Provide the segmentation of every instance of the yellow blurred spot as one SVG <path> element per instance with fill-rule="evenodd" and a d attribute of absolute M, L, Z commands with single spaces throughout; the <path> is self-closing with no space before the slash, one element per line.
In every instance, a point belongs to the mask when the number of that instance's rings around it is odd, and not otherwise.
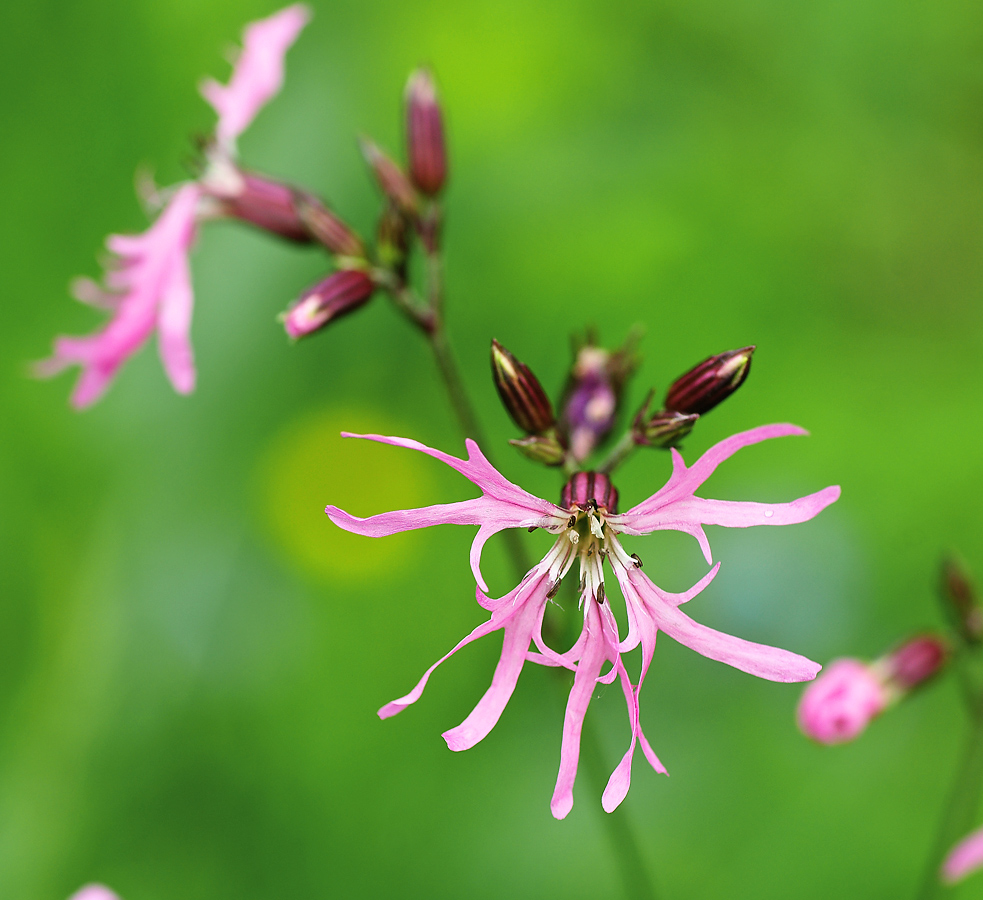
<path fill-rule="evenodd" d="M 258 485 L 264 521 L 280 549 L 297 568 L 324 581 L 386 579 L 405 565 L 422 538 L 415 531 L 383 538 L 370 538 L 352 534 L 335 526 L 323 512 L 328 502 L 360 516 L 433 503 L 432 483 L 426 469 L 431 460 L 414 451 L 364 440 L 340 438 L 341 431 L 409 436 L 407 429 L 372 411 L 331 409 L 308 414 L 287 424 L 276 434 L 260 458 Z"/>

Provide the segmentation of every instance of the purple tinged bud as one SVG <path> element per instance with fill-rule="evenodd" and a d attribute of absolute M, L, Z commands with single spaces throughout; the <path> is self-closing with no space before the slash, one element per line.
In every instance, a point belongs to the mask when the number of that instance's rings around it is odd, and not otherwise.
<path fill-rule="evenodd" d="M 447 167 L 442 116 L 436 95 L 436 89 L 431 73 L 425 68 L 419 68 L 411 75 L 407 85 L 405 96 L 407 123 L 407 139 L 410 176 L 417 188 L 426 196 L 433 196 L 440 192 L 446 179 Z"/>
<path fill-rule="evenodd" d="M 298 243 L 309 243 L 314 240 L 298 214 L 296 203 L 297 191 L 290 186 L 267 177 L 239 169 L 226 160 L 222 165 L 212 166 L 200 182 L 205 192 L 217 202 L 220 214 L 249 223 L 265 231 Z"/>
<path fill-rule="evenodd" d="M 885 682 L 902 694 L 906 694 L 931 678 L 944 668 L 949 661 L 950 653 L 949 645 L 941 635 L 924 634 L 910 639 L 889 653 L 874 665 L 883 670 Z"/>
<path fill-rule="evenodd" d="M 406 261 L 409 248 L 409 223 L 406 217 L 391 201 L 384 208 L 377 227 L 377 251 L 380 263 L 385 267 L 395 270 L 405 280 Z"/>
<path fill-rule="evenodd" d="M 366 303 L 372 295 L 375 285 L 367 273 L 358 269 L 349 269 L 336 272 L 303 293 L 299 299 L 283 316 L 284 326 L 289 336 L 296 339 L 315 332 L 333 320 L 352 312 Z"/>
<path fill-rule="evenodd" d="M 756 346 L 752 345 L 736 350 L 730 351 L 710 357 L 677 379 L 668 389 L 664 403 L 666 409 L 689 414 L 703 414 L 715 407 L 738 389 L 749 374 L 751 358 Z"/>
<path fill-rule="evenodd" d="M 519 361 L 494 338 L 491 349 L 491 362 L 494 381 L 503 404 L 513 420 L 524 432 L 535 435 L 544 435 L 555 426 L 555 417 L 552 405 L 537 378 L 527 366 Z"/>
<path fill-rule="evenodd" d="M 419 202 L 416 191 L 408 178 L 401 168 L 374 143 L 366 138 L 361 138 L 360 145 L 364 158 L 372 170 L 383 193 L 391 200 L 406 214 L 413 217 L 418 214 Z"/>
<path fill-rule="evenodd" d="M 964 565 L 954 558 L 948 557 L 942 561 L 940 592 L 947 611 L 956 624 L 962 636 L 968 643 L 976 644 L 983 640 L 983 610 L 980 606 L 978 594 Z"/>
<path fill-rule="evenodd" d="M 520 440 L 510 440 L 509 443 L 530 459 L 548 466 L 559 466 L 565 461 L 566 450 L 556 437 L 555 432 L 551 431 L 548 435 L 532 435 Z"/>
<path fill-rule="evenodd" d="M 299 218 L 311 236 L 333 254 L 340 257 L 359 260 L 365 258 L 365 250 L 362 242 L 358 235 L 338 217 L 318 198 L 308 193 L 298 193 L 296 197 L 296 210 Z"/>

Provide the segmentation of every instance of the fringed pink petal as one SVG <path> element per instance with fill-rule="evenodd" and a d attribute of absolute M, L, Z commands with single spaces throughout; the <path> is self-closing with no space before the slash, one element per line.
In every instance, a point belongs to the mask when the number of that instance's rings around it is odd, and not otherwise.
<path fill-rule="evenodd" d="M 947 884 L 955 884 L 983 867 L 983 827 L 969 834 L 953 847 L 943 862 L 940 872 L 941 880 Z"/>
<path fill-rule="evenodd" d="M 175 390 L 180 393 L 186 394 L 194 390 L 196 375 L 190 338 L 190 331 L 194 301 L 191 283 L 190 269 L 186 255 L 180 255 L 174 260 L 163 291 L 157 319 L 157 326 L 159 350 L 164 368 Z"/>
<path fill-rule="evenodd" d="M 585 647 L 583 656 L 578 666 L 566 708 L 563 728 L 559 771 L 551 803 L 552 815 L 558 819 L 564 819 L 573 807 L 573 787 L 579 762 L 580 744 L 583 720 L 591 699 L 596 681 L 607 655 L 601 631 L 601 625 L 595 602 L 590 602 L 586 611 L 585 626 L 590 635 Z"/>
<path fill-rule="evenodd" d="M 219 143 L 228 149 L 234 146 L 234 142 L 249 125 L 263 106 L 280 91 L 284 78 L 284 56 L 310 18 L 310 8 L 301 4 L 294 4 L 268 17 L 250 24 L 244 30 L 242 51 L 237 60 L 227 86 L 210 79 L 201 84 L 201 93 L 214 108 L 219 118 L 215 131 Z"/>
<path fill-rule="evenodd" d="M 445 732 L 443 736 L 449 748 L 454 751 L 467 750 L 485 737 L 498 721 L 513 693 L 524 662 L 533 632 L 540 628 L 545 607 L 545 595 L 548 587 L 541 579 L 534 593 L 523 601 L 517 612 L 508 619 L 504 626 L 503 649 L 490 686 L 467 718 L 458 726 Z"/>

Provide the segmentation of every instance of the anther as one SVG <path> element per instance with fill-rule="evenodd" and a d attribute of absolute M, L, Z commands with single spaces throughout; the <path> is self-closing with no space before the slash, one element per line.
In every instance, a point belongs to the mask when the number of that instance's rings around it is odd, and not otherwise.
<path fill-rule="evenodd" d="M 540 526 L 532 525 L 534 526 L 529 526 L 527 530 L 531 533 L 535 531 Z"/>
<path fill-rule="evenodd" d="M 596 600 L 599 604 L 603 604 L 606 596 L 603 581 L 598 587 L 596 593 Z"/>
<path fill-rule="evenodd" d="M 553 584 L 550 588 L 546 595 L 547 600 L 552 600 L 558 592 L 561 584 L 561 579 L 558 578 Z"/>
<path fill-rule="evenodd" d="M 633 553 L 629 556 L 633 559 L 636 568 L 642 568 L 642 561 L 636 553 Z"/>
<path fill-rule="evenodd" d="M 567 527 L 570 528 L 574 527 L 577 521 L 577 515 L 571 515 L 568 520 Z"/>

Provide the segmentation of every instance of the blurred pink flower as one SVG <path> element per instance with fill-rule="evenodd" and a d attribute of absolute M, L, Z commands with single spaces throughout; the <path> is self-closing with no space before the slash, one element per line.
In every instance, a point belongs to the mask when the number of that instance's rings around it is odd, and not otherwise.
<path fill-rule="evenodd" d="M 941 867 L 940 876 L 944 883 L 953 884 L 959 881 L 983 867 L 983 827 L 972 832 L 960 841 L 947 855 Z"/>
<path fill-rule="evenodd" d="M 217 147 L 209 153 L 209 167 L 200 180 L 176 187 L 154 224 L 141 235 L 111 235 L 106 243 L 113 256 L 105 276 L 105 288 L 85 278 L 72 285 L 76 298 L 110 310 L 113 317 L 103 329 L 87 337 L 60 337 L 55 340 L 53 357 L 36 364 L 36 372 L 44 378 L 76 364 L 83 369 L 71 399 L 76 408 L 85 408 L 100 398 L 123 363 L 139 349 L 156 329 L 165 370 L 176 391 L 188 394 L 195 386 L 195 370 L 189 335 L 193 304 L 188 255 L 195 238 L 198 220 L 214 215 L 216 207 L 208 196 L 217 187 L 241 179 L 232 164 L 236 139 L 282 84 L 284 55 L 310 16 L 305 6 L 295 5 L 246 27 L 243 49 L 227 87 L 210 80 L 202 90 L 219 115 L 216 130 Z"/>
<path fill-rule="evenodd" d="M 819 678 L 804 691 L 797 712 L 798 723 L 804 734 L 821 743 L 829 744 L 843 743 L 854 739 L 862 733 L 873 718 L 883 711 L 891 698 L 889 690 L 869 665 L 854 659 L 839 659 L 831 663 Z"/>
<path fill-rule="evenodd" d="M 114 892 L 102 885 L 96 884 L 90 884 L 82 888 L 70 897 L 69 900 L 119 900 L 119 898 Z"/>
<path fill-rule="evenodd" d="M 325 510 L 333 522 L 348 531 L 375 537 L 438 524 L 479 525 L 471 550 L 471 566 L 478 585 L 477 601 L 492 614 L 427 671 L 412 691 L 379 710 L 382 719 L 397 714 L 420 697 L 433 670 L 460 648 L 493 631 L 504 630 L 503 650 L 490 687 L 464 722 L 443 735 L 451 750 L 465 750 L 484 738 L 496 723 L 513 692 L 525 660 L 568 668 L 576 672 L 565 715 L 559 771 L 551 806 L 554 817 L 564 818 L 572 807 L 583 720 L 596 683 L 619 680 L 629 709 L 630 747 L 610 778 L 601 802 L 609 813 L 619 805 L 629 789 L 633 751 L 638 742 L 655 771 L 666 772 L 642 733 L 639 722 L 638 692 L 652 659 L 658 630 L 702 654 L 768 680 L 790 682 L 810 680 L 821 666 L 797 654 L 743 640 L 702 626 L 679 611 L 679 606 L 700 592 L 716 574 L 719 564 L 685 594 L 663 592 L 640 571 L 641 561 L 623 550 L 618 534 L 639 535 L 658 530 L 679 530 L 697 537 L 708 563 L 713 562 L 703 525 L 715 524 L 733 527 L 792 524 L 810 519 L 840 496 L 836 486 L 782 505 L 708 500 L 693 495 L 720 463 L 741 448 L 774 437 L 806 433 L 793 425 L 771 425 L 734 435 L 710 449 L 690 468 L 673 449 L 673 474 L 663 489 L 624 514 L 617 514 L 617 492 L 605 474 L 577 472 L 564 489 L 560 507 L 536 497 L 508 481 L 492 467 L 475 443 L 467 440 L 468 459 L 462 460 L 408 439 L 370 435 L 348 435 L 414 449 L 441 460 L 472 481 L 483 492 L 480 498 L 448 504 L 385 513 L 361 519 L 330 505 Z M 480 553 L 487 539 L 504 528 L 542 528 L 557 536 L 553 547 L 508 595 L 491 599 L 480 570 Z M 580 565 L 580 603 L 584 617 L 583 631 L 573 647 L 562 654 L 547 646 L 541 633 L 545 607 L 576 560 Z M 602 563 L 607 559 L 626 599 L 629 626 L 626 640 L 620 640 L 616 619 L 606 598 Z M 620 656 L 642 643 L 642 664 L 638 683 L 633 685 Z M 612 666 L 602 674 L 606 661 Z"/>

